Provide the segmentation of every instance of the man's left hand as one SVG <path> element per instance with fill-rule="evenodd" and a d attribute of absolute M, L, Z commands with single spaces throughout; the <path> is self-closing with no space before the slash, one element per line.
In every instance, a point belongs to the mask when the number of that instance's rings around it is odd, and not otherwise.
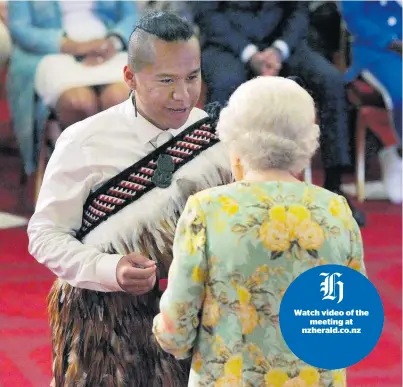
<path fill-rule="evenodd" d="M 267 48 L 263 51 L 264 55 L 264 61 L 265 65 L 263 67 L 263 71 L 262 75 L 269 76 L 277 76 L 281 70 L 282 66 L 282 59 L 280 54 L 278 50 L 274 48 L 270 47 L 268 48 Z"/>
<path fill-rule="evenodd" d="M 82 64 L 86 66 L 91 67 L 97 66 L 103 63 L 104 63 L 104 59 L 102 56 L 93 54 L 89 54 L 85 56 L 82 62 Z"/>
<path fill-rule="evenodd" d="M 117 52 L 112 40 L 109 38 L 105 39 L 104 39 L 102 43 L 94 54 L 97 56 L 102 58 L 104 63 L 105 62 L 114 56 Z"/>

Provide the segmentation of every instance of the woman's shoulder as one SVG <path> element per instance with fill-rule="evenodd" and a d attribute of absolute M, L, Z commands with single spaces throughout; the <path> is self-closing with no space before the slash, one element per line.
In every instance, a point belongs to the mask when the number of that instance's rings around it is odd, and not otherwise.
<path fill-rule="evenodd" d="M 208 198 L 208 199 L 222 195 L 243 195 L 256 192 L 256 191 L 265 192 L 269 195 L 276 195 L 282 192 L 287 192 L 290 194 L 297 194 L 305 195 L 309 194 L 320 200 L 328 201 L 333 200 L 345 200 L 344 197 L 319 186 L 302 182 L 245 182 L 241 181 L 205 189 L 199 192 L 194 195 L 197 199 L 202 201 Z"/>
<path fill-rule="evenodd" d="M 294 190 L 290 193 L 295 202 L 300 204 L 315 212 L 319 211 L 322 217 L 327 213 L 327 216 L 332 218 L 334 217 L 338 218 L 342 214 L 345 218 L 353 215 L 345 197 L 340 194 L 335 193 L 317 185 L 309 184 L 301 184 L 300 187 L 296 186 Z"/>
<path fill-rule="evenodd" d="M 348 204 L 346 198 L 342 195 L 328 190 L 322 187 L 313 185 L 312 184 L 307 186 L 306 190 L 311 192 L 318 202 L 319 203 L 329 204 L 330 203 L 340 203 L 340 204 L 348 206 Z"/>
<path fill-rule="evenodd" d="M 317 208 L 325 208 L 329 209 L 336 206 L 349 208 L 346 200 L 343 196 L 316 185 L 299 182 L 294 183 L 286 182 L 255 183 L 245 182 L 236 182 L 206 189 L 195 194 L 194 197 L 201 205 L 217 202 L 225 198 L 229 200 L 241 201 L 245 200 L 250 201 L 254 198 L 257 201 L 265 201 L 269 202 L 273 205 L 278 204 L 286 205 L 292 203 L 298 203 L 303 204 Z"/>

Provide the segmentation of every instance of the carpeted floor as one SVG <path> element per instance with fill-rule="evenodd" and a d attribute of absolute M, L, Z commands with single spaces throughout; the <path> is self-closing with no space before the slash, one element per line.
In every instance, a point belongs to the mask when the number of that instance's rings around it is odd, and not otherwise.
<path fill-rule="evenodd" d="M 45 300 L 54 276 L 27 254 L 27 239 L 24 226 L 0 230 L 0 387 L 44 387 L 49 385 L 51 358 L 49 332 L 45 307 Z M 402 282 L 401 273 L 402 269 L 401 230 L 401 207 L 379 202 L 370 202 L 364 206 L 368 214 L 368 227 L 362 230 L 365 246 L 366 262 L 370 278 L 378 289 L 383 299 L 386 315 L 386 321 L 383 334 L 375 350 L 364 360 L 350 369 L 348 376 L 349 387 L 402 387 L 401 364 L 401 306 Z M 4 203 L 12 204 L 15 198 L 3 185 L 0 189 L 0 211 L 5 211 Z"/>

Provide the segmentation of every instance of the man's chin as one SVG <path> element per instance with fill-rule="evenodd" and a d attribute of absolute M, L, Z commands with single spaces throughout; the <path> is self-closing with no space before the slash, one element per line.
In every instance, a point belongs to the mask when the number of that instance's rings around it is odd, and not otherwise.
<path fill-rule="evenodd" d="M 178 129 L 185 125 L 189 118 L 190 112 L 190 110 L 187 114 L 180 117 L 170 118 L 169 121 L 169 127 L 173 129 Z"/>

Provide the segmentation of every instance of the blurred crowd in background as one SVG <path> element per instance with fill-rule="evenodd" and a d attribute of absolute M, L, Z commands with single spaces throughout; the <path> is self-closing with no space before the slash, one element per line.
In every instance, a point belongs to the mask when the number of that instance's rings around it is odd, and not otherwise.
<path fill-rule="evenodd" d="M 123 67 L 127 62 L 127 44 L 135 23 L 143 13 L 152 10 L 170 10 L 192 21 L 202 49 L 202 72 L 204 91 L 200 104 L 215 101 L 225 104 L 232 92 L 243 82 L 257 75 L 299 76 L 316 100 L 321 134 L 321 166 L 324 170 L 324 188 L 341 193 L 343 172 L 362 167 L 358 162 L 357 133 L 364 126 L 364 141 L 368 156 L 378 156 L 386 198 L 394 203 L 402 203 L 401 135 L 402 131 L 402 7 L 400 1 L 378 1 L 313 1 L 309 2 L 273 1 L 262 2 L 108 1 L 0 1 L 0 62 L 13 131 L 17 141 L 25 175 L 41 174 L 40 157 L 44 145 L 49 153 L 61 132 L 69 125 L 125 100 L 130 92 L 123 80 Z M 388 119 L 386 125 L 374 125 L 381 114 Z M 357 220 L 363 222 L 359 210 L 352 209 Z"/>

